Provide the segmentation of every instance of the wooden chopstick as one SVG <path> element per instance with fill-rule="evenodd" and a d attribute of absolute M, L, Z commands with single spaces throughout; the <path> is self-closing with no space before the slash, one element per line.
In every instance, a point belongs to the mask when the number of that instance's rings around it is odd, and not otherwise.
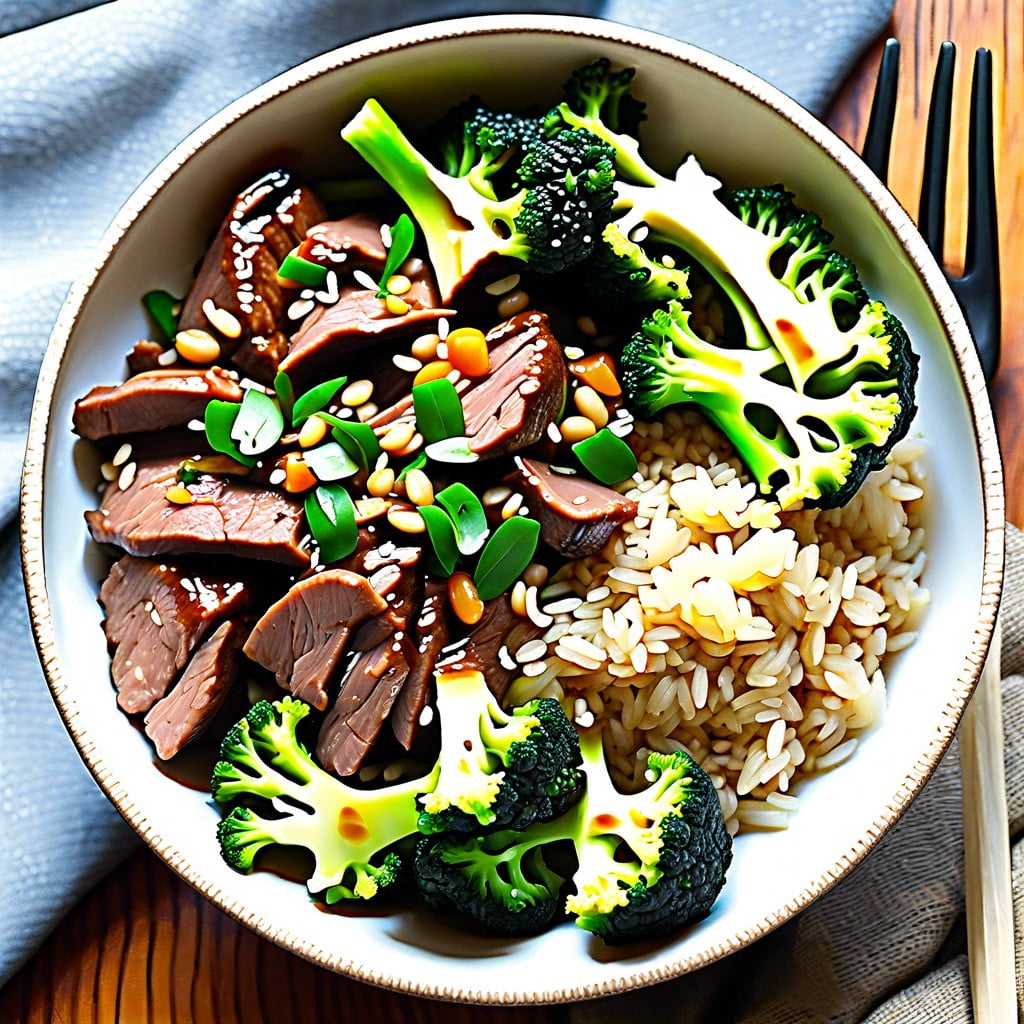
<path fill-rule="evenodd" d="M 959 731 L 959 750 L 962 772 L 963 796 L 965 882 L 968 956 L 975 1024 L 1015 1024 L 1018 1020 L 1011 871 L 1005 777 L 1000 659 L 1001 627 L 998 617 L 993 629 L 990 649 L 974 694 L 966 710 Z"/>

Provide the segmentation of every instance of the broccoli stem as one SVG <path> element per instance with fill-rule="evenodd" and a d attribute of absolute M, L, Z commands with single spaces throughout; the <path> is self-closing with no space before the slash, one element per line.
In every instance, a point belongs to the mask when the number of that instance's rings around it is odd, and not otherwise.
<path fill-rule="evenodd" d="M 522 205 L 523 191 L 504 201 L 496 200 L 490 183 L 480 167 L 464 177 L 455 177 L 438 170 L 412 143 L 377 100 L 369 99 L 341 131 L 341 135 L 399 196 L 409 209 L 424 235 L 431 264 L 444 300 L 448 301 L 464 276 L 478 263 L 493 252 L 525 259 L 525 253 L 514 239 L 513 219 Z M 502 225 L 505 238 L 495 230 L 494 224 Z"/>
<path fill-rule="evenodd" d="M 446 734 L 438 763 L 440 771 L 436 788 L 423 796 L 423 807 L 429 814 L 437 814 L 452 806 L 475 817 L 484 826 L 496 820 L 493 805 L 506 775 L 500 769 L 512 744 L 527 739 L 538 724 L 537 719 L 529 715 L 508 715 L 501 710 L 487 686 L 483 674 L 473 669 L 439 673 L 436 678 L 437 709 Z"/>

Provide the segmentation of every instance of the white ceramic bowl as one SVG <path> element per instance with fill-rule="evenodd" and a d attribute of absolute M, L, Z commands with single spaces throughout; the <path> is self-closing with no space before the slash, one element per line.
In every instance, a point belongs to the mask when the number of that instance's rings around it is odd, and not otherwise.
<path fill-rule="evenodd" d="M 908 217 L 851 151 L 806 111 L 751 74 L 683 43 L 598 21 L 535 16 L 475 18 L 398 31 L 337 50 L 288 72 L 245 96 L 197 130 L 163 161 L 121 211 L 61 312 L 41 370 L 24 476 L 24 558 L 33 623 L 54 697 L 82 756 L 109 797 L 155 851 L 214 903 L 263 935 L 327 967 L 395 989 L 458 1000 L 509 1003 L 577 1000 L 666 979 L 713 961 L 767 933 L 825 891 L 863 857 L 906 808 L 948 746 L 986 651 L 1001 578 L 1003 505 L 994 425 L 968 331 L 945 281 Z M 403 117 L 431 116 L 475 91 L 497 105 L 555 97 L 569 71 L 601 55 L 638 70 L 638 89 L 650 106 L 646 144 L 656 158 L 697 151 L 705 166 L 739 182 L 785 181 L 804 204 L 823 213 L 841 248 L 857 261 L 869 286 L 902 318 L 921 357 L 919 414 L 913 428 L 927 439 L 931 454 L 932 504 L 926 582 L 934 596 L 917 644 L 888 663 L 890 702 L 886 723 L 864 738 L 850 762 L 800 788 L 801 808 L 788 832 L 739 837 L 727 885 L 711 916 L 673 941 L 619 956 L 570 925 L 524 942 L 467 938 L 414 909 L 383 917 L 337 917 L 316 910 L 300 886 L 264 872 L 242 877 L 222 863 L 213 832 L 218 815 L 205 795 L 179 785 L 155 768 L 148 743 L 115 706 L 97 603 L 98 557 L 87 539 L 81 513 L 95 504 L 96 456 L 70 433 L 74 398 L 120 374 L 125 350 L 147 331 L 137 297 L 152 287 L 183 292 L 195 260 L 234 191 L 256 172 L 284 159 L 305 174 L 336 173 L 347 161 L 338 128 L 367 95 L 376 95 Z"/>

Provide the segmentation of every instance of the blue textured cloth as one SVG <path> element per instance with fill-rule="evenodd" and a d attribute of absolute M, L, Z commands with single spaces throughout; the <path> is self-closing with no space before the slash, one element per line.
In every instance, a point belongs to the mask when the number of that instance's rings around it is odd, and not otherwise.
<path fill-rule="evenodd" d="M 750 68 L 814 111 L 820 111 L 857 57 L 886 24 L 892 0 L 835 0 L 826 6 L 810 0 L 576 0 L 537 2 L 423 0 L 415 6 L 393 0 L 364 4 L 343 0 L 243 0 L 211 4 L 197 0 L 121 0 L 100 4 L 67 0 L 6 0 L 0 7 L 0 365 L 0 604 L 6 643 L 0 681 L 0 986 L 17 969 L 75 900 L 134 845 L 134 838 L 84 770 L 52 704 L 33 648 L 20 584 L 15 519 L 19 473 L 34 381 L 45 343 L 71 281 L 86 266 L 103 231 L 130 192 L 172 147 L 209 116 L 255 85 L 325 50 L 378 31 L 435 17 L 508 11 L 543 11 L 596 15 L 685 39 Z M 51 841 L 55 821 L 65 831 L 58 849 Z"/>

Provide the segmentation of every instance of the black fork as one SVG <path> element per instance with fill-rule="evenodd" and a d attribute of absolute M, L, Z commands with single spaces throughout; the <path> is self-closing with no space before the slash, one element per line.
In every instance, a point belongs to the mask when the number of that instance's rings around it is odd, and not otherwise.
<path fill-rule="evenodd" d="M 991 381 L 999 365 L 1001 325 L 999 262 L 994 160 L 992 53 L 984 48 L 976 50 L 971 91 L 968 166 L 968 213 L 966 249 L 963 274 L 958 277 L 943 269 L 963 311 L 977 347 L 986 381 Z M 928 122 L 918 222 L 923 237 L 941 265 L 944 250 L 945 206 L 953 85 L 956 51 L 953 42 L 946 41 L 940 46 L 932 92 Z M 884 49 L 863 150 L 864 160 L 882 181 L 886 183 L 894 122 L 898 81 L 900 45 L 896 39 L 888 39 Z"/>

